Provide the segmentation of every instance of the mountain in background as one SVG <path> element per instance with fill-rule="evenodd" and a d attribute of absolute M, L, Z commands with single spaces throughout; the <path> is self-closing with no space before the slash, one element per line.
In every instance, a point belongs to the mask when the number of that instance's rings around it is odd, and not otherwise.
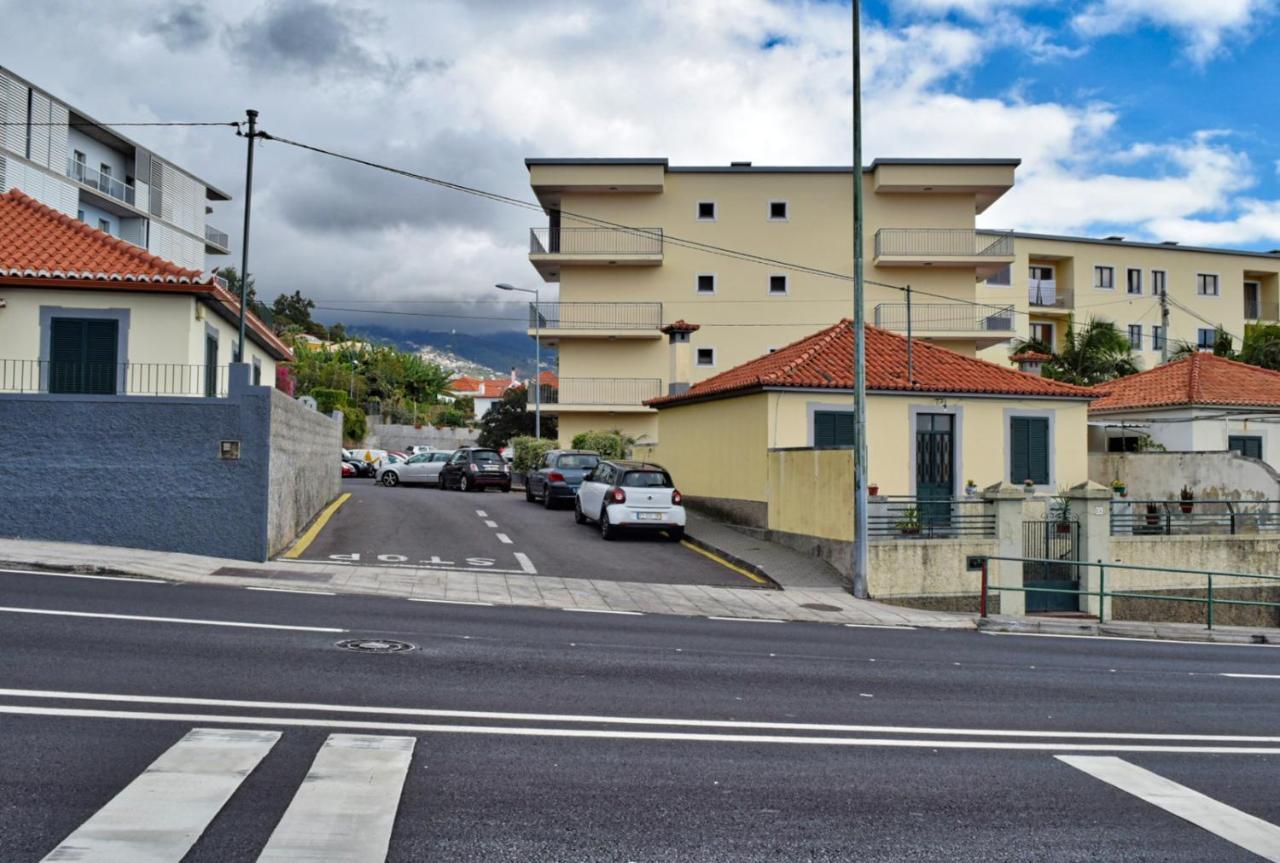
<path fill-rule="evenodd" d="M 531 338 L 521 331 L 502 331 L 486 334 L 474 334 L 420 330 L 401 330 L 379 325 L 350 325 L 347 331 L 374 342 L 388 342 L 400 349 L 419 353 L 426 359 L 462 374 L 490 377 L 507 376 L 513 366 L 521 377 L 531 377 L 534 363 L 534 346 Z M 542 360 L 545 368 L 556 369 L 557 358 L 555 350 L 543 347 Z"/>

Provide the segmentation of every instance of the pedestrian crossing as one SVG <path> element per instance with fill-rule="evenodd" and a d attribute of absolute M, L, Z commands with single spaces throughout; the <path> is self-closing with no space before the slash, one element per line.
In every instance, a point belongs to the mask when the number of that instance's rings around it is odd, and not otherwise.
<path fill-rule="evenodd" d="M 282 736 L 278 731 L 194 728 L 42 859 L 48 863 L 179 863 L 249 775 L 259 766 Z M 257 860 L 267 863 L 302 861 L 309 863 L 377 863 L 385 861 L 398 806 L 416 742 L 414 738 L 333 733 L 325 740 L 298 790 Z"/>

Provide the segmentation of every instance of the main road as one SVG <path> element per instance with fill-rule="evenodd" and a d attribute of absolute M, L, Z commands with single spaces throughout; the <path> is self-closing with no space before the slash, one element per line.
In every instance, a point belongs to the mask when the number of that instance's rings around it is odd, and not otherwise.
<path fill-rule="evenodd" d="M 1280 655 L 1275 648 L 979 634 L 503 608 L 0 571 L 0 860 L 153 860 L 642 861 L 1044 860 L 1205 861 L 1280 859 Z M 399 641 L 413 649 L 374 653 L 340 646 L 353 640 L 378 649 Z"/>

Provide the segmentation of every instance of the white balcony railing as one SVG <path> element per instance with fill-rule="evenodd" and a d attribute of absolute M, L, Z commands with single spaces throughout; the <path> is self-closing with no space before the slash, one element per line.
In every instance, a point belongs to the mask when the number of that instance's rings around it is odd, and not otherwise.
<path fill-rule="evenodd" d="M 72 157 L 68 159 L 67 170 L 67 176 L 86 186 L 94 189 L 108 196 L 127 203 L 132 206 L 136 205 L 136 194 L 133 186 L 118 179 L 94 169 Z"/>

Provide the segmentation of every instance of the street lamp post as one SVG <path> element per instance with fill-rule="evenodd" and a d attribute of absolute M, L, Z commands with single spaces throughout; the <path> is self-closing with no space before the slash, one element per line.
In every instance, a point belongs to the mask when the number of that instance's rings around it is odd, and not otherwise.
<path fill-rule="evenodd" d="M 349 398 L 350 402 L 354 403 L 354 396 L 356 372 L 358 362 L 354 357 L 351 361 L 352 369 L 350 385 L 350 393 Z"/>
<path fill-rule="evenodd" d="M 540 377 L 540 322 L 541 318 L 539 292 L 537 288 L 532 289 L 516 287 L 506 283 L 499 283 L 494 286 L 500 290 L 531 293 L 535 296 L 534 309 L 535 333 L 535 372 L 534 376 L 535 412 L 535 437 L 541 438 L 541 403 L 540 392 L 541 388 Z"/>

